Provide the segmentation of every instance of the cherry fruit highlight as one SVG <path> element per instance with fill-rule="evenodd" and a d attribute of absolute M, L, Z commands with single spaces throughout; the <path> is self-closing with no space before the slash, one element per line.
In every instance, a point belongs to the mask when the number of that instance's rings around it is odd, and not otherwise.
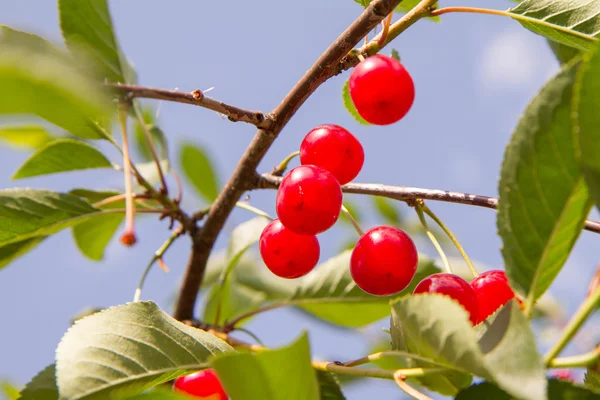
<path fill-rule="evenodd" d="M 415 274 L 418 262 L 418 255 L 417 250 L 411 238 L 403 231 L 397 228 L 389 226 L 379 226 L 368 231 L 360 237 L 351 255 L 350 268 L 351 275 L 356 284 L 364 291 L 372 295 L 383 296 L 395 294 L 406 288 L 412 280 Z"/>
<path fill-rule="evenodd" d="M 353 70 L 349 79 L 349 92 L 357 111 L 367 122 L 377 125 L 387 125 L 397 122 L 405 116 L 412 106 L 415 96 L 415 87 L 411 76 L 401 63 L 393 58 L 379 54 L 367 58 L 358 64 Z"/>

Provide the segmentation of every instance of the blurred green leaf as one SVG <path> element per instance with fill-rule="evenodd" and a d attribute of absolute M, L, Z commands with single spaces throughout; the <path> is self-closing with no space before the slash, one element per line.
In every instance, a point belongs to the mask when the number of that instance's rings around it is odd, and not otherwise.
<path fill-rule="evenodd" d="M 393 226 L 397 226 L 403 222 L 400 212 L 395 206 L 394 202 L 386 198 L 378 196 L 370 196 L 372 202 L 375 208 L 378 213 L 386 223 Z"/>
<path fill-rule="evenodd" d="M 112 239 L 125 217 L 125 214 L 106 214 L 92 217 L 72 227 L 72 234 L 75 242 L 80 251 L 88 258 L 95 261 L 101 261 L 104 257 L 104 253 L 106 248 Z"/>
<path fill-rule="evenodd" d="M 0 393 L 4 393 L 6 400 L 17 400 L 20 396 L 19 389 L 18 391 L 17 387 L 10 383 L 6 381 L 0 381 Z"/>
<path fill-rule="evenodd" d="M 396 49 L 392 49 L 391 52 L 391 58 L 392 58 L 398 61 L 401 61 L 401 58 L 399 53 Z"/>
<path fill-rule="evenodd" d="M 246 400 L 250 399 L 273 400 L 297 400 L 320 399 L 319 386 L 315 372 L 311 365 L 310 350 L 307 334 L 303 334 L 300 338 L 290 345 L 281 349 L 264 351 L 256 354 L 244 353 L 231 353 L 218 356 L 211 361 L 227 393 L 232 400 Z"/>
<path fill-rule="evenodd" d="M 144 161 L 152 161 L 152 153 L 144 132 L 144 128 L 140 121 L 140 119 L 144 122 L 149 132 L 153 142 L 158 158 L 162 160 L 168 160 L 168 144 L 167 139 L 164 133 L 157 124 L 154 110 L 150 108 L 142 108 L 138 106 L 138 110 L 137 112 L 139 116 L 135 121 L 134 135 L 136 147 Z"/>
<path fill-rule="evenodd" d="M 587 369 L 584 380 L 585 386 L 586 386 L 595 390 L 599 390 L 600 392 L 600 372 L 597 372 L 591 369 Z"/>
<path fill-rule="evenodd" d="M 167 389 L 157 390 L 159 389 L 154 389 L 151 391 L 139 394 L 126 398 L 126 400 L 189 400 L 193 399 L 189 396 L 190 395 L 177 393 L 172 390 Z"/>
<path fill-rule="evenodd" d="M 518 305 L 512 301 L 500 311 L 488 330 L 477 343 L 476 333 L 468 321 L 467 313 L 458 303 L 446 296 L 422 294 L 403 298 L 393 303 L 391 328 L 393 348 L 397 350 L 408 351 L 428 358 L 459 372 L 464 371 L 495 382 L 516 397 L 533 400 L 546 398 L 546 381 L 542 360 L 537 351 L 533 334 L 529 326 L 529 322 L 521 312 Z M 418 380 L 425 386 L 447 395 L 454 395 L 470 383 L 466 380 L 456 376 L 451 377 L 446 374 L 437 375 Z M 422 362 L 414 362 L 418 366 Z"/>
<path fill-rule="evenodd" d="M 70 171 L 103 168 L 111 168 L 112 164 L 101 152 L 92 146 L 84 142 L 72 139 L 60 139 L 49 143 L 29 157 L 25 162 L 14 174 L 12 179 L 19 179 L 37 176 Z"/>
<path fill-rule="evenodd" d="M 112 307 L 77 321 L 63 337 L 56 351 L 56 380 L 62 399 L 95 399 L 122 398 L 142 392 L 151 387 L 205 367 L 209 357 L 226 352 L 234 351 L 228 344 L 209 333 L 186 325 L 174 319 L 152 302 L 134 302 L 122 306 Z"/>
<path fill-rule="evenodd" d="M 39 237 L 34 237 L 20 241 L 7 244 L 0 247 L 0 269 L 1 269 L 16 259 L 27 253 L 43 241 L 47 236 L 37 236 Z"/>
<path fill-rule="evenodd" d="M 413 8 L 418 4 L 419 4 L 420 0 L 404 0 L 400 2 L 400 3 L 395 9 L 396 12 L 405 13 L 409 11 Z M 427 20 L 428 19 L 435 22 L 440 22 L 440 17 L 438 16 L 435 16 L 431 17 L 427 17 Z"/>
<path fill-rule="evenodd" d="M 30 382 L 26 384 L 24 389 L 21 392 L 20 400 L 58 400 L 59 396 L 58 389 L 55 378 L 55 364 L 51 364 L 32 378 Z"/>
<path fill-rule="evenodd" d="M 343 204 L 350 213 L 359 224 L 362 220 L 362 214 L 357 204 L 351 201 L 352 200 L 345 199 L 343 203 Z M 352 224 L 350 220 L 345 213 L 342 213 L 341 217 L 339 219 L 340 221 L 349 225 L 352 226 Z"/>
<path fill-rule="evenodd" d="M 372 125 L 362 118 L 356 109 L 349 92 L 349 84 L 348 79 L 344 85 L 342 91 L 342 97 L 344 105 L 346 109 L 350 114 L 359 124 L 366 125 Z"/>
<path fill-rule="evenodd" d="M 64 57 L 58 55 L 56 51 L 44 50 L 44 46 L 33 46 L 30 40 L 19 40 L 2 36 L 0 40 L 0 85 L 3 94 L 0 98 L 0 114 L 31 114 L 36 115 L 64 129 L 74 135 L 89 139 L 107 138 L 108 134 L 96 121 L 104 121 L 109 117 L 111 109 L 111 100 L 106 89 L 98 83 L 93 82 L 76 67 Z"/>
<path fill-rule="evenodd" d="M 319 384 L 320 392 L 320 400 L 344 400 L 346 399 L 341 390 L 339 382 L 335 375 L 328 372 L 322 371 L 316 371 L 317 379 Z"/>
<path fill-rule="evenodd" d="M 160 176 L 155 161 L 150 161 L 148 162 L 135 164 L 138 171 L 147 182 L 153 185 L 160 183 Z M 169 161 L 165 159 L 160 161 L 160 165 L 163 172 L 165 174 L 169 172 L 171 167 Z M 136 181 L 134 184 L 134 192 L 142 192 L 146 189 L 138 183 Z"/>
<path fill-rule="evenodd" d="M 547 290 L 563 266 L 582 229 L 586 217 L 591 207 L 591 203 L 581 170 L 571 102 L 576 69 L 573 65 L 566 68 L 550 81 L 530 103 L 521 119 L 506 150 L 499 185 L 499 198 L 497 224 L 503 243 L 502 251 L 511 285 L 524 296 L 536 300 Z"/>
<path fill-rule="evenodd" d="M 0 126 L 0 141 L 5 142 L 15 148 L 32 149 L 39 149 L 55 138 L 41 125 L 12 125 L 10 126 Z"/>
<path fill-rule="evenodd" d="M 507 11 L 510 13 L 528 17 L 528 21 L 516 20 L 528 29 L 547 38 L 571 47 L 583 50 L 589 50 L 593 48 L 595 42 L 594 37 L 598 37 L 600 32 L 597 27 L 600 20 L 600 2 L 583 0 L 565 1 L 543 0 L 525 0 Z"/>
<path fill-rule="evenodd" d="M 65 59 L 68 61 L 73 61 L 67 51 L 58 47 L 53 43 L 46 39 L 32 33 L 14 29 L 5 25 L 0 25 L 0 31 L 2 34 L 2 41 L 26 46 L 33 51 L 47 52 Z"/>
<path fill-rule="evenodd" d="M 600 393 L 566 381 L 552 379 L 548 381 L 548 400 L 594 400 L 600 398 Z M 483 382 L 472 386 L 460 392 L 455 400 L 512 400 L 512 397 L 492 383 L 488 382 Z"/>
<path fill-rule="evenodd" d="M 205 198 L 208 202 L 213 202 L 216 198 L 218 194 L 218 186 L 216 172 L 206 150 L 196 145 L 189 143 L 185 143 L 181 146 L 180 155 L 180 162 L 185 176 L 201 196 Z"/>
<path fill-rule="evenodd" d="M 81 52 L 89 59 L 94 61 L 95 65 L 102 69 L 104 77 L 111 82 L 136 83 L 136 73 L 126 59 L 121 50 L 114 31 L 107 0 L 95 0 L 88 2 L 84 2 L 77 0 L 59 0 L 58 4 L 61 30 L 67 46 L 76 57 Z"/>
<path fill-rule="evenodd" d="M 600 75 L 600 45 L 594 52 L 585 56 L 585 61 L 580 70 L 577 76 L 576 95 L 574 102 L 578 124 L 574 129 L 578 136 L 580 144 L 581 158 L 585 180 L 594 199 L 598 208 L 600 209 L 600 132 L 597 127 L 600 126 L 600 116 L 598 112 L 600 108 L 600 83 L 598 79 Z"/>

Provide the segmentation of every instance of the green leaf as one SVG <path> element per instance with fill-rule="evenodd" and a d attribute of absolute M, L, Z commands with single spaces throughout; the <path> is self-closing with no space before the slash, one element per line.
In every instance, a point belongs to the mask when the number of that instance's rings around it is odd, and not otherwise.
<path fill-rule="evenodd" d="M 4 126 L 0 127 L 0 140 L 16 148 L 29 149 L 39 149 L 55 138 L 41 125 L 13 125 L 11 126 Z"/>
<path fill-rule="evenodd" d="M 157 126 L 154 111 L 151 109 L 139 110 L 139 114 L 144 122 L 149 132 L 159 159 L 166 160 L 168 159 L 168 146 L 167 139 L 163 131 Z M 134 135 L 136 147 L 140 153 L 143 160 L 148 161 L 152 161 L 152 153 L 144 132 L 144 128 L 138 119 L 136 119 L 135 124 Z"/>
<path fill-rule="evenodd" d="M 391 52 L 391 58 L 392 58 L 398 61 L 401 61 L 401 58 L 399 53 L 396 49 L 392 49 Z"/>
<path fill-rule="evenodd" d="M 298 306 L 303 310 L 321 319 L 333 324 L 348 327 L 361 327 L 382 319 L 390 314 L 389 305 L 390 297 L 373 296 L 362 291 L 354 282 L 349 271 L 351 251 L 346 251 L 318 265 L 314 271 L 302 278 L 298 279 L 299 285 L 294 295 L 289 299 L 290 303 Z M 440 272 L 426 256 L 419 254 L 419 262 L 416 274 L 408 288 L 393 297 L 403 296 L 412 292 L 417 283 L 425 277 L 434 273 Z"/>
<path fill-rule="evenodd" d="M 0 40 L 0 85 L 3 94 L 0 98 L 0 114 L 31 114 L 36 115 L 64 129 L 72 134 L 83 138 L 92 139 L 106 138 L 108 134 L 95 121 L 104 121 L 109 117 L 111 109 L 110 95 L 103 86 L 93 81 L 71 62 L 54 51 L 44 50 L 39 46 L 33 46 L 27 41 L 6 40 L 3 36 Z"/>
<path fill-rule="evenodd" d="M 0 270 L 14 260 L 20 257 L 28 252 L 38 245 L 42 241 L 47 237 L 43 236 L 40 236 L 38 237 L 34 237 L 20 241 L 11 243 L 0 247 Z"/>
<path fill-rule="evenodd" d="M 342 97 L 344 105 L 346 109 L 350 114 L 359 124 L 366 125 L 372 125 L 361 117 L 356 109 L 349 92 L 349 83 L 347 79 L 342 90 Z"/>
<path fill-rule="evenodd" d="M 114 31 L 107 0 L 95 0 L 91 2 L 83 2 L 76 0 L 59 0 L 58 4 L 61 30 L 67 46 L 76 57 L 81 51 L 89 59 L 93 61 L 103 72 L 103 76 L 111 82 L 136 83 L 136 74 L 132 67 L 125 58 L 117 41 Z"/>
<path fill-rule="evenodd" d="M 597 78 L 600 73 L 600 48 L 585 58 L 585 62 L 579 72 L 577 78 L 575 104 L 575 108 L 578 119 L 578 124 L 577 129 L 581 152 L 581 161 L 583 168 L 584 177 L 593 198 L 596 202 L 597 207 L 600 207 L 600 132 L 597 130 L 600 125 L 600 116 L 597 114 L 600 106 L 600 83 Z"/>
<path fill-rule="evenodd" d="M 25 240 L 29 238 L 53 234 L 86 218 L 101 212 L 79 197 L 69 194 L 58 193 L 46 190 L 26 189 L 8 189 L 0 191 L 0 246 Z"/>
<path fill-rule="evenodd" d="M 420 0 L 404 0 L 400 2 L 400 3 L 395 9 L 396 12 L 405 13 L 409 11 L 414 8 L 418 3 L 419 5 Z M 435 22 L 440 22 L 440 17 L 438 16 L 435 16 L 431 17 L 427 17 L 427 20 L 428 19 Z"/>
<path fill-rule="evenodd" d="M 566 381 L 552 379 L 548 381 L 548 400 L 592 400 L 600 398 L 600 393 Z M 460 392 L 455 400 L 512 400 L 512 397 L 492 383 L 488 382 L 483 382 L 472 386 Z"/>
<path fill-rule="evenodd" d="M 76 244 L 80 251 L 86 256 L 92 260 L 97 261 L 101 261 L 104 257 L 105 250 L 121 224 L 125 218 L 125 214 L 106 214 L 92 217 L 83 222 L 73 226 L 72 231 L 73 237 Z"/>
<path fill-rule="evenodd" d="M 126 400 L 192 400 L 192 397 L 186 394 L 181 394 L 177 393 L 172 390 L 163 389 L 161 390 L 154 389 L 151 391 L 135 395 L 127 398 Z"/>
<path fill-rule="evenodd" d="M 501 387 L 516 397 L 531 400 L 546 399 L 546 380 L 542 361 L 536 349 L 533 335 L 526 319 L 515 302 L 511 302 L 502 310 L 478 344 L 475 331 L 468 321 L 467 312 L 456 302 L 448 297 L 440 295 L 417 295 L 403 298 L 393 303 L 391 328 L 392 338 L 392 346 L 394 350 L 407 351 L 426 357 L 458 372 L 464 371 L 495 382 Z M 466 380 L 460 380 L 460 375 L 450 376 L 439 374 L 427 380 L 418 380 L 425 386 L 445 394 L 455 395 L 458 390 L 469 384 Z M 417 366 L 423 363 L 415 362 Z"/>
<path fill-rule="evenodd" d="M 579 149 L 575 127 L 571 118 L 571 102 L 576 69 L 573 65 L 563 70 L 547 84 L 528 106 L 516 129 L 506 150 L 500 176 L 497 226 L 504 245 L 502 251 L 506 266 L 506 271 L 512 286 L 528 298 L 529 307 L 546 291 L 560 271 L 580 233 L 591 205 L 579 161 Z"/>
<path fill-rule="evenodd" d="M 58 387 L 62 398 L 73 400 L 80 399 L 118 399 L 138 393 L 156 385 L 205 367 L 209 357 L 234 350 L 225 342 L 206 332 L 183 324 L 175 320 L 152 302 L 137 302 L 110 308 L 77 321 L 64 336 L 58 346 L 56 353 L 56 374 Z"/>
<path fill-rule="evenodd" d="M 17 400 L 20 396 L 19 390 L 13 385 L 10 383 L 6 381 L 0 381 L 0 393 L 4 393 L 6 400 Z"/>
<path fill-rule="evenodd" d="M 305 333 L 300 338 L 290 345 L 280 349 L 261 352 L 256 354 L 242 353 L 229 353 L 215 358 L 212 362 L 226 391 L 232 400 L 260 399 L 265 400 L 311 400 L 320 398 L 319 387 L 314 369 L 311 364 L 309 342 Z"/>
<path fill-rule="evenodd" d="M 344 400 L 346 399 L 341 390 L 339 382 L 335 375 L 328 372 L 322 371 L 316 371 L 317 379 L 319 384 L 320 392 L 320 400 Z"/>
<path fill-rule="evenodd" d="M 582 50 L 588 50 L 594 47 L 595 39 L 600 33 L 600 0 L 576 0 L 570 1 L 562 0 L 558 1 L 552 0 L 525 0 L 507 11 L 521 17 L 516 19 L 525 27 L 536 33 L 563 44 Z"/>
<path fill-rule="evenodd" d="M 204 197 L 208 202 L 212 202 L 216 199 L 218 192 L 218 184 L 215 170 L 206 150 L 196 145 L 189 143 L 185 143 L 181 146 L 180 155 L 180 161 L 185 176 L 194 187 L 200 195 Z"/>
<path fill-rule="evenodd" d="M 600 391 L 600 373 L 590 369 L 589 368 L 586 372 L 584 380 L 585 386 Z"/>
<path fill-rule="evenodd" d="M 26 384 L 24 389 L 21 392 L 21 396 L 19 400 L 58 400 L 59 395 L 55 377 L 55 364 L 51 364 L 35 376 L 30 382 Z"/>
<path fill-rule="evenodd" d="M 395 206 L 392 201 L 386 198 L 378 196 L 371 196 L 371 199 L 375 208 L 375 209 L 385 222 L 390 225 L 395 226 L 399 225 L 403 220 L 399 211 Z"/>
<path fill-rule="evenodd" d="M 549 39 L 547 39 L 548 44 L 559 62 L 562 65 L 566 64 L 574 58 L 580 54 L 580 51 L 576 49 L 554 41 Z"/>
<path fill-rule="evenodd" d="M 104 168 L 111 168 L 112 164 L 101 152 L 92 146 L 84 142 L 72 139 L 59 139 L 48 144 L 39 150 L 26 160 L 24 164 L 14 173 L 12 179 L 19 179 L 62 172 L 91 169 Z"/>

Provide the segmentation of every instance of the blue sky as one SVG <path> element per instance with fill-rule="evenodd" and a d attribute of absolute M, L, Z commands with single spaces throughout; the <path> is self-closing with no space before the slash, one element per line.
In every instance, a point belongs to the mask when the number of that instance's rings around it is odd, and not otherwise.
<path fill-rule="evenodd" d="M 385 127 L 360 127 L 344 109 L 340 93 L 348 72 L 325 82 L 294 116 L 260 166 L 265 172 L 298 147 L 305 134 L 317 124 L 336 123 L 348 128 L 362 141 L 366 153 L 365 166 L 356 181 L 445 189 L 495 196 L 503 151 L 525 105 L 558 66 L 544 40 L 509 19 L 492 16 L 448 14 L 437 24 L 421 20 L 392 43 L 416 82 L 416 99 L 412 111 L 399 123 Z M 228 4 L 217 2 L 134 0 L 110 3 L 117 33 L 126 54 L 135 63 L 141 85 L 188 91 L 215 87 L 210 96 L 244 108 L 270 111 L 334 39 L 353 21 L 362 9 L 351 0 L 294 2 L 261 0 Z M 0 375 L 21 384 L 53 360 L 55 348 L 72 316 L 88 306 L 110 306 L 130 301 L 141 272 L 154 251 L 168 236 L 165 224 L 146 217 L 139 224 L 139 245 L 127 250 L 114 240 L 101 264 L 90 261 L 79 253 L 66 230 L 0 272 L 0 307 L 2 318 L 0 333 Z M 171 158 L 177 159 L 179 143 L 187 141 L 209 148 L 223 183 L 255 133 L 252 125 L 230 123 L 211 111 L 186 105 L 162 103 L 159 122 L 170 141 Z M 337 330 L 288 310 L 277 310 L 260 316 L 248 326 L 270 346 L 285 345 L 303 329 L 309 329 L 314 357 L 345 360 L 360 357 L 366 350 L 360 333 Z M 495 211 L 451 204 L 434 203 L 430 205 L 454 231 L 472 258 L 493 268 L 501 268 L 500 241 L 496 233 Z M 99 171 L 67 174 L 16 182 L 8 179 L 28 155 L 0 146 L 0 188 L 24 186 L 62 190 L 93 184 L 90 188 L 116 187 L 122 182 L 119 173 Z M 571 311 L 582 299 L 597 262 L 591 234 L 584 233 L 552 293 Z M 0 2 L 0 23 L 31 31 L 60 42 L 56 4 L 52 1 L 21 0 Z M 187 239 L 180 240 L 164 258 L 172 271 L 168 275 L 156 270 L 150 276 L 143 296 L 169 309 L 167 298 L 178 285 L 190 249 Z M 347 399 L 378 398 L 402 398 L 391 382 L 375 381 L 346 389 Z M 334 255 L 339 243 L 336 229 L 320 236 L 323 260 Z M 274 191 L 251 193 L 252 204 L 274 214 Z M 251 216 L 246 211 L 234 211 L 217 245 L 223 248 L 228 231 Z M 203 202 L 186 186 L 184 206 L 190 209 L 202 208 Z M 508 1 L 487 1 L 487 8 L 508 8 Z M 459 5 L 476 6 L 480 2 L 463 0 Z M 355 196 L 351 198 L 366 207 L 367 199 Z M 384 320 L 373 328 L 387 327 Z"/>

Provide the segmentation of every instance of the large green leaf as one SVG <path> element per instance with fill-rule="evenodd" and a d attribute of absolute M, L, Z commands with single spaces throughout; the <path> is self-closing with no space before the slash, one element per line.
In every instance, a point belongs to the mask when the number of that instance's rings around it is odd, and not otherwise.
<path fill-rule="evenodd" d="M 600 398 L 600 393 L 566 381 L 552 379 L 548 381 L 548 400 L 595 400 Z M 460 392 L 455 400 L 513 400 L 513 397 L 490 382 L 483 382 L 472 386 Z M 522 400 L 529 400 L 525 398 Z"/>
<path fill-rule="evenodd" d="M 94 147 L 84 142 L 72 139 L 59 139 L 48 144 L 36 152 L 30 157 L 24 163 L 13 175 L 12 179 L 18 179 L 62 172 L 91 169 L 104 168 L 111 168 L 112 164 L 101 152 Z"/>
<path fill-rule="evenodd" d="M 105 88 L 94 82 L 71 62 L 54 51 L 46 50 L 39 46 L 33 46 L 27 41 L 0 38 L 0 85 L 2 92 L 0 99 L 0 114 L 31 114 L 39 116 L 77 136 L 90 139 L 107 138 L 107 132 L 95 121 L 102 121 L 108 119 L 111 108 L 110 98 Z"/>
<path fill-rule="evenodd" d="M 49 142 L 53 140 L 53 136 L 48 132 L 46 128 L 40 125 L 9 125 L 0 127 L 0 141 L 8 144 L 16 148 L 31 149 L 39 149 Z"/>
<path fill-rule="evenodd" d="M 37 237 L 34 237 L 20 241 L 11 243 L 5 245 L 0 247 L 0 269 L 1 269 L 17 258 L 18 258 L 34 248 L 43 240 L 45 239 L 45 236 L 41 236 Z"/>
<path fill-rule="evenodd" d="M 575 48 L 567 46 L 549 39 L 546 39 L 549 45 L 555 56 L 561 65 L 567 64 L 569 62 L 574 58 L 580 54 L 579 50 Z"/>
<path fill-rule="evenodd" d="M 72 232 L 76 245 L 83 254 L 92 260 L 99 261 L 103 259 L 105 250 L 117 230 L 125 218 L 125 214 L 107 214 L 94 216 L 72 227 Z"/>
<path fill-rule="evenodd" d="M 585 375 L 584 382 L 586 386 L 592 388 L 592 389 L 600 391 L 600 372 L 597 372 L 590 369 L 588 369 Z"/>
<path fill-rule="evenodd" d="M 206 150 L 196 145 L 189 143 L 185 143 L 181 146 L 180 155 L 180 162 L 185 176 L 201 196 L 211 203 L 216 199 L 218 192 L 218 185 L 216 173 L 211 160 Z"/>
<path fill-rule="evenodd" d="M 61 398 L 72 400 L 81 399 L 121 399 L 143 391 L 153 386 L 205 367 L 209 357 L 234 350 L 225 342 L 206 332 L 180 323 L 171 317 L 152 302 L 138 302 L 111 308 L 77 321 L 68 331 L 59 343 L 56 353 L 56 377 Z"/>
<path fill-rule="evenodd" d="M 135 72 L 124 56 L 116 39 L 107 0 L 96 0 L 83 2 L 78 0 L 58 0 L 61 30 L 67 46 L 76 56 L 81 52 L 101 69 L 105 78 L 112 82 L 135 83 L 136 79 Z"/>
<path fill-rule="evenodd" d="M 350 114 L 359 124 L 364 125 L 372 125 L 364 119 L 358 112 L 353 102 L 349 92 L 349 84 L 348 79 L 344 85 L 342 91 L 342 97 L 344 105 L 346 109 Z"/>
<path fill-rule="evenodd" d="M 321 400 L 344 400 L 346 399 L 341 390 L 339 382 L 335 375 L 328 372 L 322 371 L 316 371 L 318 381 L 319 385 L 320 397 Z"/>
<path fill-rule="evenodd" d="M 539 34 L 568 46 L 584 50 L 588 50 L 594 47 L 595 39 L 600 33 L 600 0 L 525 0 L 507 12 L 520 16 L 517 20 L 525 27 Z"/>
<path fill-rule="evenodd" d="M 241 353 L 235 353 L 225 354 L 216 358 L 212 362 L 231 400 L 259 399 L 264 400 L 310 400 L 319 399 L 319 387 L 314 369 L 311 364 L 309 342 L 305 333 L 299 339 L 287 347 L 275 350 L 261 352 L 257 354 Z"/>
<path fill-rule="evenodd" d="M 453 370 L 464 371 L 495 382 L 502 388 L 516 397 L 529 400 L 546 399 L 546 381 L 541 356 L 537 353 L 533 334 L 526 319 L 515 302 L 511 302 L 502 310 L 478 344 L 476 332 L 470 325 L 466 311 L 455 301 L 445 296 L 437 295 L 417 295 L 403 298 L 393 303 L 391 328 L 392 338 L 392 346 L 395 350 L 406 351 L 431 359 Z M 421 383 L 434 390 L 452 395 L 470 383 L 457 375 L 438 374 L 428 379 L 420 379 Z M 417 366 L 423 362 L 415 362 Z"/>
<path fill-rule="evenodd" d="M 0 245 L 3 246 L 10 243 L 20 242 L 28 238 L 53 234 L 86 218 L 101 212 L 79 197 L 69 194 L 58 193 L 46 190 L 24 189 L 9 189 L 0 191 Z"/>
<path fill-rule="evenodd" d="M 34 377 L 30 382 L 26 384 L 24 389 L 21 392 L 20 400 L 58 400 L 58 388 L 56 384 L 55 371 L 55 364 L 53 364 L 48 366 Z"/>
<path fill-rule="evenodd" d="M 389 315 L 389 302 L 392 297 L 383 297 L 370 295 L 361 290 L 354 282 L 349 271 L 351 251 L 346 251 L 317 266 L 315 270 L 299 280 L 299 285 L 290 301 L 305 311 L 321 319 L 334 324 L 349 327 L 356 327 L 365 326 Z M 419 263 L 416 274 L 408 288 L 393 297 L 411 293 L 417 283 L 425 277 L 439 271 L 430 259 L 423 255 L 419 255 Z"/>
<path fill-rule="evenodd" d="M 578 129 L 581 151 L 581 161 L 583 166 L 584 176 L 591 194 L 600 208 L 600 132 L 598 128 L 600 121 L 600 83 L 598 76 L 600 76 L 600 47 L 590 56 L 585 56 L 585 61 L 577 77 L 575 106 L 578 123 Z"/>
<path fill-rule="evenodd" d="M 579 159 L 579 148 L 574 123 L 571 117 L 571 102 L 577 65 L 571 65 L 554 77 L 530 103 L 519 123 L 506 150 L 500 178 L 497 226 L 504 245 L 502 251 L 511 285 L 527 297 L 526 307 L 530 310 L 536 300 L 546 291 L 560 271 L 579 235 L 591 206 Z"/>

